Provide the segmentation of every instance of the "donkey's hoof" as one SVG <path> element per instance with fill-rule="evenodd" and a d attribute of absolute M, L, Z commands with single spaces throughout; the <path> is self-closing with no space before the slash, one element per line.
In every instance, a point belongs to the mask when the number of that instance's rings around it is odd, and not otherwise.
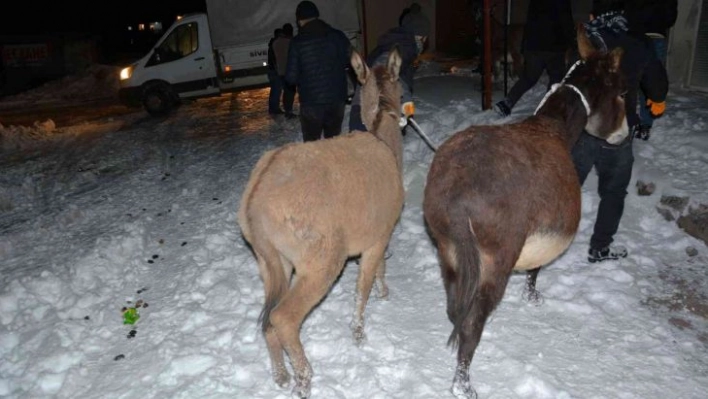
<path fill-rule="evenodd" d="M 466 384 L 460 381 L 456 380 L 451 388 L 451 392 L 453 396 L 459 399 L 477 399 L 477 394 L 475 390 L 471 386 L 468 380 Z"/>
<path fill-rule="evenodd" d="M 292 397 L 295 398 L 302 399 L 306 399 L 310 397 L 311 392 L 310 381 L 302 381 L 297 384 L 294 388 L 292 392 Z"/>
<path fill-rule="evenodd" d="M 362 327 L 358 327 L 354 329 L 353 334 L 354 342 L 356 346 L 361 346 L 366 342 L 367 338 L 366 334 L 365 334 L 363 326 Z"/>
<path fill-rule="evenodd" d="M 450 390 L 453 395 L 457 398 L 464 399 L 476 399 L 477 395 L 475 391 L 472 386 L 469 376 L 469 365 L 465 366 L 464 364 L 460 363 L 457 367 L 453 380 L 451 389 Z"/>
<path fill-rule="evenodd" d="M 389 290 L 386 284 L 384 283 L 379 282 L 378 284 L 377 282 L 377 298 L 383 300 L 388 300 Z"/>
<path fill-rule="evenodd" d="M 529 303 L 536 306 L 543 304 L 544 300 L 543 296 L 542 295 L 539 290 L 534 289 L 530 289 L 532 290 L 525 290 L 523 295 L 523 299 Z"/>
<path fill-rule="evenodd" d="M 291 376 L 290 375 L 285 369 L 283 369 L 273 373 L 274 382 L 281 388 L 286 388 L 290 383 Z"/>

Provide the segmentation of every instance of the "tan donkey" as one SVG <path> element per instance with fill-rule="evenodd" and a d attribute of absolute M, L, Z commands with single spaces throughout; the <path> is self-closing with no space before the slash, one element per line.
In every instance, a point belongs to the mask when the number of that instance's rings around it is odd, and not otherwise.
<path fill-rule="evenodd" d="M 364 311 L 375 279 L 379 295 L 384 298 L 389 291 L 384 280 L 385 269 L 384 253 L 402 210 L 404 199 L 402 176 L 402 138 L 399 126 L 401 88 L 397 80 L 402 59 L 395 48 L 390 54 L 386 64 L 370 69 L 356 50 L 352 53 L 351 62 L 361 85 L 362 120 L 371 132 L 358 132 L 313 142 L 289 144 L 265 153 L 255 166 L 245 189 L 238 214 L 238 222 L 257 259 L 265 291 L 265 301 L 260 320 L 270 355 L 274 380 L 282 388 L 289 384 L 290 376 L 284 361 L 284 350 L 289 356 L 295 380 L 294 394 L 303 398 L 310 397 L 312 370 L 300 340 L 300 328 L 305 317 L 323 299 L 342 270 L 347 258 L 361 255 L 360 268 L 356 291 L 356 306 L 352 327 L 355 341 L 360 344 L 364 339 Z"/>

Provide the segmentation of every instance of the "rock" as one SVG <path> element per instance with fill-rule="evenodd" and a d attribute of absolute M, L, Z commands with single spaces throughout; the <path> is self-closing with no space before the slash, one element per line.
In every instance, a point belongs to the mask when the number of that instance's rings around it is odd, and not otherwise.
<path fill-rule="evenodd" d="M 646 183 L 640 180 L 638 180 L 636 184 L 638 196 L 647 196 L 652 195 L 655 191 L 656 187 L 654 183 L 650 182 L 651 183 Z"/>
<path fill-rule="evenodd" d="M 676 220 L 676 219 L 673 213 L 668 209 L 660 207 L 655 208 L 657 209 L 658 213 L 662 215 L 666 221 L 672 221 Z"/>
<path fill-rule="evenodd" d="M 692 236 L 703 241 L 708 246 L 708 208 L 704 206 L 701 206 L 697 209 L 690 209 L 688 213 L 678 218 L 677 222 L 678 226 Z"/>
<path fill-rule="evenodd" d="M 697 256 L 698 254 L 698 250 L 694 247 L 690 246 L 686 248 L 686 252 L 688 256 L 693 257 Z"/>
<path fill-rule="evenodd" d="M 660 203 L 663 206 L 668 207 L 679 212 L 683 212 L 688 204 L 689 199 L 688 197 L 668 196 L 662 196 Z"/>
<path fill-rule="evenodd" d="M 689 202 L 689 197 L 667 196 L 662 196 L 660 203 L 657 207 L 657 211 L 663 216 L 665 220 L 670 221 L 676 220 L 681 216 Z"/>

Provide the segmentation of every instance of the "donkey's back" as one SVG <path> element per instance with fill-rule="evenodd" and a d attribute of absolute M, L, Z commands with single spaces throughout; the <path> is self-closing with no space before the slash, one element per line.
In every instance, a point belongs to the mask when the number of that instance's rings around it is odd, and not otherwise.
<path fill-rule="evenodd" d="M 292 144 L 267 152 L 256 165 L 243 196 L 244 200 L 238 213 L 238 220 L 246 239 L 255 247 L 262 239 L 276 248 L 297 267 L 301 258 L 337 246 L 337 258 L 357 256 L 389 232 L 395 223 L 403 203 L 404 193 L 402 181 L 395 157 L 389 148 L 372 134 L 362 132 L 325 140 Z"/>

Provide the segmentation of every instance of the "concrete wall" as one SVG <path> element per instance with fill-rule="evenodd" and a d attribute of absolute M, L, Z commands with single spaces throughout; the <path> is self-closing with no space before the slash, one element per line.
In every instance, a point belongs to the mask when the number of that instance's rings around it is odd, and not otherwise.
<path fill-rule="evenodd" d="M 670 83 L 683 87 L 687 86 L 690 78 L 690 69 L 693 57 L 694 48 L 699 45 L 696 41 L 696 35 L 700 18 L 701 11 L 708 12 L 708 10 L 701 10 L 702 0 L 680 0 L 678 3 L 678 13 L 677 22 L 670 32 L 668 40 L 669 44 L 667 60 L 667 69 Z"/>

